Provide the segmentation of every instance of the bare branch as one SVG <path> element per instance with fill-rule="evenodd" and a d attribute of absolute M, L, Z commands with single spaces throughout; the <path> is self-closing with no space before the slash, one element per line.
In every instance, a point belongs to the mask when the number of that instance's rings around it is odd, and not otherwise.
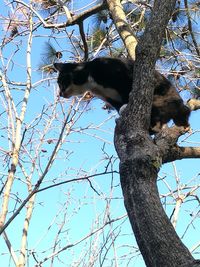
<path fill-rule="evenodd" d="M 195 110 L 193 111 L 200 109 L 200 100 L 193 98 L 189 100 L 188 100 L 187 104 L 191 110 Z"/>
<path fill-rule="evenodd" d="M 15 265 L 16 266 L 18 266 L 18 259 L 12 246 L 6 233 L 7 232 L 3 232 L 3 237 L 7 246 L 9 251 L 10 251 L 10 254 L 12 258 Z"/>
<path fill-rule="evenodd" d="M 62 252 L 79 244 L 85 240 L 92 236 L 96 233 L 100 231 L 108 225 L 109 225 L 117 221 L 124 219 L 127 215 L 123 215 L 123 216 L 110 220 L 107 221 L 100 227 L 99 228 L 92 231 L 88 234 L 79 240 L 73 243 L 67 245 L 61 249 L 57 251 L 56 251 L 52 254 L 45 258 L 41 261 L 38 263 L 41 264 L 45 262 L 53 257 L 54 257 Z"/>
<path fill-rule="evenodd" d="M 169 153 L 164 154 L 163 157 L 163 163 L 171 162 L 176 160 L 187 159 L 194 158 L 192 159 L 199 158 L 200 158 L 200 148 L 198 147 L 180 147 L 175 145 L 174 147 L 170 147 L 170 148 L 167 152 Z"/>
<path fill-rule="evenodd" d="M 93 15 L 98 12 L 107 8 L 107 6 L 105 2 L 98 4 L 95 6 L 85 11 L 78 15 L 74 15 L 70 17 L 70 18 L 67 22 L 56 24 L 51 24 L 46 22 L 34 8 L 29 7 L 29 5 L 24 2 L 20 0 L 14 0 L 14 2 L 21 4 L 25 6 L 31 10 L 38 18 L 43 25 L 43 27 L 48 29 L 59 28 L 66 28 L 67 26 L 71 26 L 77 24 L 78 24 L 87 18 Z M 67 10 L 68 17 L 69 19 L 69 15 Z"/>
<path fill-rule="evenodd" d="M 193 32 L 191 18 L 189 11 L 188 2 L 188 0 L 184 0 L 184 4 L 185 4 L 186 11 L 188 22 L 188 28 L 192 38 L 192 40 L 197 54 L 200 58 L 200 52 L 198 44 L 195 38 L 195 36 Z"/>
<path fill-rule="evenodd" d="M 32 34 L 32 26 L 31 26 L 28 40 L 27 55 L 27 85 L 24 93 L 24 97 L 22 103 L 21 111 L 20 115 L 16 114 L 16 129 L 13 135 L 13 141 L 12 160 L 11 167 L 8 175 L 7 182 L 5 187 L 5 191 L 3 200 L 2 209 L 0 217 L 0 228 L 2 227 L 6 219 L 6 216 L 8 211 L 9 197 L 12 186 L 14 179 L 15 174 L 19 159 L 19 155 L 21 146 L 21 134 L 22 124 L 24 120 L 26 111 L 31 88 L 31 56 Z M 7 88 L 6 83 L 4 83 L 6 91 L 7 91 Z M 9 91 L 8 98 L 9 100 L 10 98 L 10 93 Z M 32 21 L 30 24 L 32 25 Z M 11 119 L 12 117 L 10 113 Z"/>
<path fill-rule="evenodd" d="M 51 185 L 47 187 L 42 188 L 37 190 L 35 193 L 38 193 L 52 188 L 65 184 L 73 182 L 81 181 L 86 180 L 89 182 L 90 182 L 90 178 L 91 178 L 104 175 L 109 174 L 118 173 L 117 171 L 113 171 L 109 172 L 106 171 L 106 172 L 99 173 L 91 175 L 84 177 L 83 177 L 72 179 Z M 98 191 L 97 194 L 99 195 Z M 94 191 L 96 191 L 95 189 Z"/>
<path fill-rule="evenodd" d="M 28 100 L 30 92 L 32 87 L 31 82 L 32 73 L 31 60 L 31 50 L 32 46 L 33 30 L 33 20 L 32 13 L 30 13 L 29 22 L 30 31 L 29 34 L 27 46 L 27 88 L 25 91 L 25 93 L 22 108 L 22 112 L 24 112 L 25 113 Z M 34 197 L 32 197 L 29 202 L 29 204 L 27 208 L 27 212 L 26 217 L 24 223 L 23 233 L 22 236 L 20 254 L 19 261 L 19 265 L 23 266 L 24 265 L 26 264 L 26 256 L 27 240 L 29 225 L 33 210 L 34 206 Z M 22 145 L 25 132 L 24 133 L 21 138 L 20 143 L 20 148 Z M 21 119 L 23 122 L 24 117 L 23 113 L 21 113 Z M 31 191 L 31 187 L 29 184 L 29 191 Z M 32 5 L 33 4 L 29 5 L 32 6 Z"/>
<path fill-rule="evenodd" d="M 37 182 L 33 190 L 29 194 L 25 200 L 24 200 L 20 206 L 16 211 L 3 226 L 2 224 L 0 230 L 0 236 L 2 233 L 8 226 L 13 220 L 20 212 L 26 204 L 33 196 L 36 193 L 45 177 L 47 173 L 55 158 L 55 156 L 61 143 L 65 130 L 66 127 L 69 122 L 69 118 L 71 113 L 72 108 L 72 104 L 69 109 L 68 114 L 61 130 L 60 135 L 56 144 L 53 151 L 48 163 L 42 175 Z"/>
<path fill-rule="evenodd" d="M 82 21 L 77 25 L 79 25 L 79 29 L 83 44 L 84 48 L 84 61 L 87 61 L 88 57 L 88 46 L 85 35 L 84 30 L 83 21 Z"/>
<path fill-rule="evenodd" d="M 63 2 L 62 0 L 56 0 L 57 3 L 63 8 L 66 15 L 67 19 L 69 23 L 72 21 L 72 17 L 70 11 L 69 10 Z"/>
<path fill-rule="evenodd" d="M 130 26 L 127 22 L 127 20 L 120 0 L 107 0 L 108 7 L 110 12 L 111 12 L 112 18 L 115 24 L 117 30 L 124 43 L 129 55 L 132 59 L 135 59 L 135 48 L 137 44 L 137 41 L 132 30 Z"/>

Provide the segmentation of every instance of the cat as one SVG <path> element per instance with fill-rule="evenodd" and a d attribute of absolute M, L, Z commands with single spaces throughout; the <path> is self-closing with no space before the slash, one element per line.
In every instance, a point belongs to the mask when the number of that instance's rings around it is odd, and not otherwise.
<path fill-rule="evenodd" d="M 89 91 L 96 96 L 106 102 L 117 110 L 118 112 L 123 105 L 128 103 L 129 98 L 129 94 L 132 89 L 132 76 L 134 65 L 134 61 L 130 59 L 123 59 L 100 57 L 88 62 L 76 63 L 54 63 L 54 67 L 59 73 L 57 81 L 60 89 L 60 96 L 67 98 L 77 95 L 82 95 L 86 92 Z M 154 134 L 158 132 L 162 129 L 163 125 L 167 123 L 172 119 L 177 126 L 189 127 L 188 121 L 190 113 L 190 109 L 184 104 L 182 99 L 170 81 L 157 71 L 155 69 L 155 84 L 151 115 L 150 134 Z"/>

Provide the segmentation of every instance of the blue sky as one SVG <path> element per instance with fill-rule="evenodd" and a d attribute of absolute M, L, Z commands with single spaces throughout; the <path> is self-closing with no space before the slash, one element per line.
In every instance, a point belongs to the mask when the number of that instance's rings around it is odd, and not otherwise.
<path fill-rule="evenodd" d="M 63 221 L 65 221 L 56 250 L 67 244 L 75 243 L 80 240 L 90 232 L 102 226 L 105 222 L 105 218 L 109 215 L 111 219 L 123 217 L 125 212 L 118 174 L 111 175 L 107 174 L 91 179 L 92 184 L 99 195 L 92 189 L 89 183 L 85 181 L 66 184 L 38 193 L 29 232 L 28 243 L 28 249 L 36 252 L 36 258 L 41 260 L 52 253 L 57 234 Z M 118 162 L 113 143 L 113 137 L 116 117 L 118 116 L 114 110 L 110 113 L 102 109 L 103 101 L 95 99 L 86 107 L 85 103 L 80 106 L 76 115 L 77 121 L 72 128 L 70 133 L 66 138 L 57 158 L 41 186 L 45 187 L 65 180 L 103 172 L 107 169 L 118 171 Z M 35 170 L 32 178 L 34 184 L 45 167 L 52 152 L 66 114 L 72 99 L 68 100 L 60 99 L 61 103 L 56 103 L 57 86 L 56 79 L 42 83 L 31 91 L 23 128 L 32 125 L 36 125 L 33 129 L 31 126 L 27 132 L 24 144 L 28 151 L 23 149 L 20 160 L 29 174 L 31 166 L 30 159 L 37 153 L 36 149 L 48 120 L 52 117 L 54 107 L 57 114 L 46 136 L 42 149 L 38 163 L 39 169 Z M 99 266 L 108 248 L 107 261 L 104 266 L 115 266 L 113 260 L 115 252 L 119 260 L 119 266 L 144 267 L 143 261 L 139 255 L 130 226 L 128 219 L 123 218 L 110 225 L 106 226 L 104 230 L 97 233 L 90 240 L 86 240 L 75 246 L 61 253 L 60 257 L 55 266 L 77 266 L 75 262 L 79 260 L 86 264 L 89 258 L 87 251 L 91 246 L 97 251 L 108 237 L 108 242 L 104 249 L 95 266 Z M 179 188 L 183 185 L 194 186 L 199 184 L 199 176 L 200 170 L 199 159 L 191 159 L 163 165 L 160 171 L 158 184 L 162 202 L 169 217 L 174 207 L 174 199 L 165 195 L 177 188 L 177 176 L 180 180 Z M 183 241 L 189 249 L 199 242 L 198 230 L 200 226 L 198 211 L 199 203 L 191 197 L 182 206 L 177 226 L 179 236 L 184 236 Z M 26 53 L 27 37 L 17 39 L 5 47 L 3 51 L 4 62 L 9 64 L 8 81 L 26 82 Z M 31 60 L 33 72 L 32 80 L 33 84 L 42 78 L 42 73 L 36 70 L 41 62 L 41 56 L 45 42 L 49 40 L 50 31 L 36 30 L 34 34 Z M 18 168 L 13 189 L 13 197 L 9 207 L 10 212 L 7 217 L 13 214 L 13 210 L 21 203 L 16 201 L 17 197 L 23 200 L 27 194 L 27 189 L 21 169 Z M 190 145 L 198 146 L 200 142 L 199 119 L 200 111 L 194 111 L 190 118 L 193 134 L 187 134 L 180 138 L 181 145 Z M 8 228 L 7 232 L 14 249 L 18 253 L 22 231 L 25 208 Z M 1 96 L 0 112 L 1 116 L 1 128 L 0 147 L 5 150 L 9 150 L 8 136 L 5 126 L 8 122 L 6 115 L 3 96 Z M 11 92 L 18 111 L 20 111 L 23 94 L 23 86 L 11 86 Z M 7 253 L 4 241 L 0 239 L 0 266 L 14 266 Z M 70 50 L 71 48 L 65 34 L 61 33 L 59 38 L 55 41 L 52 36 L 50 38 L 55 47 Z M 4 181 L 8 170 L 7 162 L 3 153 L 1 153 L 2 159 L 0 166 L 2 181 Z M 35 117 L 39 115 L 45 107 L 47 112 L 42 116 L 41 120 L 33 121 Z M 0 3 L 1 14 L 8 14 L 5 5 Z M 30 255 L 30 267 L 36 263 L 32 255 Z M 68 59 L 71 53 L 64 53 L 63 60 Z M 115 247 L 110 241 L 116 238 Z M 190 189 L 184 189 L 181 194 L 185 194 Z M 50 266 L 48 260 L 43 266 Z M 46 141 L 50 139 L 54 140 L 50 144 Z M 5 33 L 1 28 L 1 37 Z M 161 178 L 166 177 L 165 183 Z M 4 70 L 2 62 L 0 68 Z M 15 50 L 15 55 L 10 57 Z M 111 156 L 111 164 L 108 164 Z"/>

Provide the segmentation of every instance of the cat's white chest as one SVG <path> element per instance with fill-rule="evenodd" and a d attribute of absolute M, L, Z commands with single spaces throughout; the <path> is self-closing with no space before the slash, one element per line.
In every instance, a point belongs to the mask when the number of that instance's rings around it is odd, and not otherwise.
<path fill-rule="evenodd" d="M 104 87 L 96 82 L 94 80 L 90 75 L 88 78 L 87 87 L 88 87 L 88 91 L 90 91 L 99 98 L 101 98 L 103 100 L 111 99 L 118 102 L 122 102 L 122 99 L 120 95 L 116 89 L 107 87 Z"/>

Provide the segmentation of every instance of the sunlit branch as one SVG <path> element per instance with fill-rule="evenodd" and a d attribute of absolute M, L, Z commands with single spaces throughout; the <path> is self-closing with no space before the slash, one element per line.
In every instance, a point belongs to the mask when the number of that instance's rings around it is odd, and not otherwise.
<path fill-rule="evenodd" d="M 0 235 L 4 231 L 13 220 L 20 212 L 23 208 L 33 196 L 36 193 L 45 177 L 49 170 L 54 160 L 62 141 L 63 137 L 67 124 L 71 121 L 70 117 L 72 109 L 72 104 L 69 109 L 68 114 L 66 118 L 61 131 L 57 142 L 52 153 L 45 169 L 42 175 L 37 182 L 33 190 L 29 194 L 19 207 L 15 212 L 1 228 L 0 231 Z"/>
<path fill-rule="evenodd" d="M 184 4 L 185 4 L 186 11 L 188 22 L 188 28 L 192 38 L 192 40 L 197 54 L 200 58 L 200 52 L 199 47 L 194 34 L 193 32 L 191 18 L 189 11 L 188 2 L 188 0 L 184 0 Z"/>
<path fill-rule="evenodd" d="M 111 12 L 112 18 L 115 24 L 117 30 L 124 43 L 129 55 L 132 59 L 135 59 L 135 48 L 137 44 L 137 40 L 131 28 L 127 22 L 126 16 L 125 14 L 120 0 L 107 0 L 108 7 L 110 12 Z"/>
<path fill-rule="evenodd" d="M 122 216 L 115 219 L 109 220 L 108 221 L 103 224 L 105 225 L 103 225 L 97 229 L 96 229 L 90 233 L 79 240 L 73 243 L 69 244 L 65 246 L 59 250 L 56 251 L 39 262 L 39 264 L 41 264 L 45 262 L 53 257 L 54 257 L 62 252 L 79 244 L 85 240 L 92 236 L 98 232 L 103 230 L 106 226 L 111 224 L 115 222 L 123 219 L 127 217 L 126 213 L 125 215 Z"/>
<path fill-rule="evenodd" d="M 43 25 L 44 28 L 49 28 L 47 29 L 54 28 L 66 28 L 67 26 L 71 26 L 77 24 L 78 24 L 87 18 L 100 11 L 107 8 L 107 6 L 105 2 L 98 4 L 95 6 L 85 11 L 80 14 L 71 16 L 71 19 L 66 22 L 57 24 L 55 23 L 51 23 L 51 24 L 46 22 L 35 9 L 30 7 L 29 5 L 22 1 L 18 0 L 14 0 L 14 2 L 18 3 L 23 5 L 32 11 L 38 18 Z"/>

